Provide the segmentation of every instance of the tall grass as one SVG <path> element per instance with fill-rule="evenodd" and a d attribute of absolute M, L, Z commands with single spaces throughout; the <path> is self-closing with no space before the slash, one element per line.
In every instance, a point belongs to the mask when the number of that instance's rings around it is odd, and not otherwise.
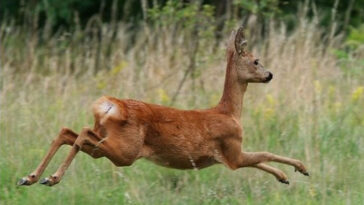
<path fill-rule="evenodd" d="M 288 32 L 283 24 L 272 22 L 265 38 L 254 36 L 254 30 L 260 25 L 252 17 L 248 22 L 247 33 L 252 51 L 275 76 L 270 84 L 250 84 L 245 98 L 242 122 L 244 129 L 243 149 L 249 151 L 267 151 L 300 159 L 307 165 L 311 176 L 307 178 L 293 172 L 291 167 L 273 164 L 287 173 L 291 183 L 288 187 L 279 183 L 271 176 L 255 169 L 243 169 L 233 172 L 219 165 L 199 171 L 181 171 L 162 168 L 143 160 L 138 161 L 130 167 L 117 168 L 106 159 L 95 160 L 82 153 L 78 154 L 61 183 L 53 188 L 35 185 L 31 187 L 15 187 L 17 179 L 31 172 L 45 154 L 51 141 L 63 126 L 79 131 L 83 126 L 92 126 L 93 119 L 89 107 L 93 100 L 103 95 L 137 99 L 153 103 L 168 105 L 183 109 L 206 108 L 217 103 L 222 91 L 225 68 L 225 40 L 217 41 L 211 36 L 199 32 L 198 45 L 193 44 L 196 40 L 185 27 L 161 26 L 146 26 L 135 33 L 128 31 L 128 25 L 118 23 L 116 36 L 109 25 L 91 22 L 87 28 L 77 30 L 74 34 L 60 33 L 44 39 L 42 31 L 31 32 L 5 23 L 1 25 L 1 87 L 0 204 L 205 204 L 359 204 L 364 201 L 363 168 L 364 161 L 363 136 L 364 130 L 363 91 L 363 47 L 347 53 L 348 58 L 343 59 L 335 55 L 335 51 L 343 51 L 341 34 L 331 37 L 314 22 L 301 17 L 295 30 Z M 71 147 L 62 147 L 45 172 L 44 176 L 52 175 Z M 229 31 L 224 31 L 224 40 L 229 35 Z"/>

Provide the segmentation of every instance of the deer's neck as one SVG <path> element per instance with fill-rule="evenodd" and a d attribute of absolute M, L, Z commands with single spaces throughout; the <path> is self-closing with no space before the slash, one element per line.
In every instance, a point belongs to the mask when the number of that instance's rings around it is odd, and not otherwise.
<path fill-rule="evenodd" d="M 233 55 L 229 57 L 226 70 L 226 74 L 223 94 L 219 103 L 217 106 L 218 111 L 223 113 L 226 114 L 231 115 L 237 119 L 240 119 L 243 104 L 243 100 L 244 94 L 247 88 L 247 83 L 242 83 L 238 81 L 238 77 L 237 70 L 234 66 L 235 66 L 233 62 Z"/>

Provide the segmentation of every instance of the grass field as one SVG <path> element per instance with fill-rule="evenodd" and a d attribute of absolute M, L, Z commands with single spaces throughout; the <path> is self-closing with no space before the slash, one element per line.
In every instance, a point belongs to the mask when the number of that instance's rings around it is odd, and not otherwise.
<path fill-rule="evenodd" d="M 72 36 L 66 34 L 51 38 L 39 45 L 37 34 L 33 35 L 21 30 L 12 30 L 5 26 L 1 26 L 1 112 L 0 127 L 1 131 L 0 156 L 0 204 L 210 204 L 364 204 L 364 198 L 364 95 L 364 46 L 349 50 L 343 49 L 343 40 L 340 34 L 333 37 L 321 30 L 315 23 L 302 21 L 293 32 L 286 32 L 284 25 L 271 28 L 265 39 L 256 39 L 251 32 L 249 38 L 254 40 L 250 45 L 253 52 L 275 76 L 271 83 L 249 85 L 245 100 L 242 121 L 244 128 L 244 140 L 243 149 L 249 151 L 266 151 L 303 160 L 312 176 L 306 177 L 294 172 L 292 167 L 271 163 L 287 173 L 291 184 L 287 186 L 276 181 L 272 176 L 257 170 L 248 168 L 232 171 L 218 165 L 198 171 L 182 171 L 163 168 L 141 159 L 129 167 L 116 167 L 106 159 L 95 160 L 83 153 L 78 154 L 59 185 L 48 187 L 36 184 L 30 187 L 16 187 L 17 180 L 33 171 L 47 151 L 49 144 L 63 126 L 79 131 L 85 126 L 92 126 L 93 122 L 90 106 L 93 101 L 104 94 L 121 98 L 132 98 L 158 104 L 170 105 L 187 69 L 193 60 L 193 74 L 188 76 L 172 106 L 183 109 L 206 108 L 217 103 L 222 92 L 225 67 L 225 41 L 211 43 L 207 37 L 200 39 L 194 60 L 189 55 L 193 47 L 188 43 L 193 40 L 181 30 L 176 37 L 168 29 L 139 31 L 131 47 L 127 43 L 129 36 L 125 26 L 120 25 L 118 35 L 111 41 L 107 26 L 102 30 L 104 38 L 98 44 L 93 37 L 82 37 L 82 31 Z M 70 146 L 63 146 L 43 174 L 44 178 L 53 173 L 69 151 Z"/>

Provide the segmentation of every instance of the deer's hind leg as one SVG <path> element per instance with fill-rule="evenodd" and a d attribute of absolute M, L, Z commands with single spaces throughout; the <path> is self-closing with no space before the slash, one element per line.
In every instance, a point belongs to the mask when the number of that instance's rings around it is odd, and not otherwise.
<path fill-rule="evenodd" d="M 78 152 L 83 149 L 84 146 L 89 146 L 98 151 L 104 154 L 104 156 L 111 160 L 115 165 L 120 166 L 127 166 L 132 164 L 137 158 L 139 152 L 135 144 L 130 143 L 125 146 L 121 146 L 123 138 L 116 132 L 114 133 L 110 131 L 111 134 L 107 134 L 105 137 L 101 137 L 97 132 L 89 128 L 83 128 L 79 136 L 74 143 L 68 155 L 64 161 L 59 167 L 55 173 L 49 177 L 42 179 L 40 183 L 45 185 L 52 186 L 60 182 L 61 179 L 67 169 Z M 122 148 L 127 147 L 134 147 L 132 152 Z"/>
<path fill-rule="evenodd" d="M 24 177 L 18 181 L 17 185 L 31 185 L 38 181 L 40 177 L 43 173 L 45 169 L 55 154 L 62 145 L 68 145 L 72 146 L 75 142 L 79 135 L 70 129 L 66 128 L 62 128 L 58 135 L 52 142 L 50 148 L 48 152 L 36 169 L 30 174 L 28 176 Z M 98 158 L 104 156 L 102 152 L 99 150 L 95 149 L 91 146 L 83 146 L 81 150 L 89 155 L 94 158 Z"/>

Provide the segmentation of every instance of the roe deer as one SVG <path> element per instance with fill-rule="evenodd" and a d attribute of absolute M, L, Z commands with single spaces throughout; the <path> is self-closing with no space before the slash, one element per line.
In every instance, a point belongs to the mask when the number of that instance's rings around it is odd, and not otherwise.
<path fill-rule="evenodd" d="M 63 144 L 71 145 L 72 149 L 55 174 L 41 180 L 41 184 L 51 186 L 59 183 L 66 170 L 75 156 L 80 150 L 95 158 L 106 157 L 117 166 L 129 166 L 138 159 L 145 158 L 165 167 L 180 169 L 200 169 L 216 164 L 221 163 L 233 170 L 244 167 L 253 167 L 267 172 L 275 176 L 280 182 L 288 184 L 287 176 L 280 170 L 265 163 L 272 161 L 290 165 L 303 174 L 308 176 L 305 166 L 298 160 L 285 157 L 266 152 L 242 152 L 242 129 L 240 123 L 240 118 L 244 94 L 249 82 L 269 82 L 273 77 L 272 73 L 265 70 L 258 60 L 254 58 L 252 54 L 246 51 L 246 42 L 242 26 L 230 36 L 227 49 L 227 62 L 225 82 L 222 97 L 218 105 L 212 108 L 203 110 L 180 110 L 129 99 L 120 100 L 112 97 L 102 97 L 95 101 L 92 108 L 95 120 L 93 129 L 85 128 L 78 134 L 67 128 L 63 128 L 52 143 L 49 151 L 35 171 L 20 180 L 17 185 L 30 185 L 38 181 L 41 175 L 56 152 Z"/>

